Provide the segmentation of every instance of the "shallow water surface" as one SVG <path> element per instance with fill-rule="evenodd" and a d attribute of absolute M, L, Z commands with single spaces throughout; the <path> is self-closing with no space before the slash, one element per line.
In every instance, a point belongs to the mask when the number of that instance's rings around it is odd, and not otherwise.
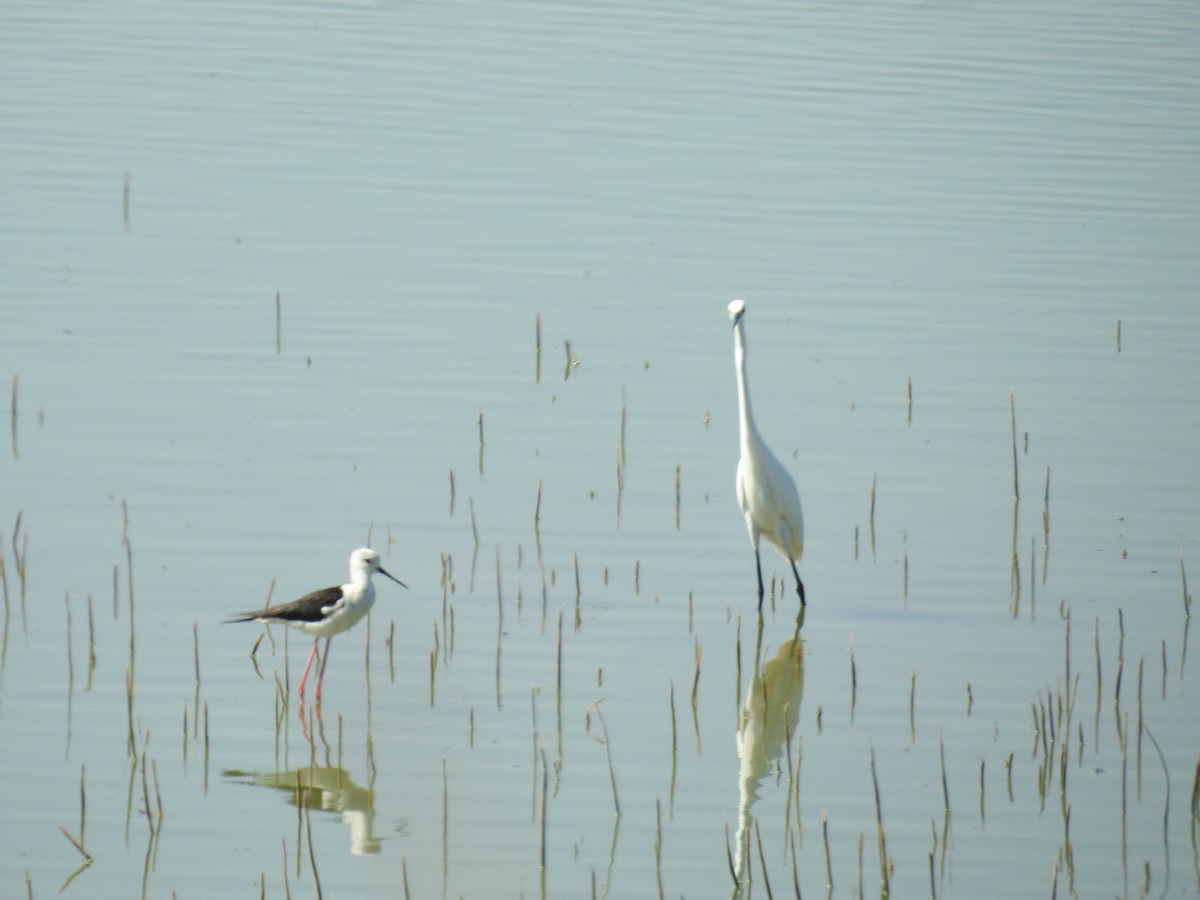
<path fill-rule="evenodd" d="M 1193 896 L 1200 887 L 1194 811 L 1197 676 L 1188 613 L 1195 580 L 1200 443 L 1197 12 L 1184 4 L 853 5 L 189 4 L 162 9 L 133 3 L 12 5 L 0 14 L 0 186 L 6 199 L 0 341 L 12 413 L 0 474 L 5 616 L 0 648 L 0 896 L 814 896 Z M 753 559 L 732 492 L 738 429 L 727 301 L 747 299 L 751 389 L 763 435 L 797 478 L 805 505 L 807 609 L 801 623 L 786 563 L 764 549 L 771 596 L 757 614 Z M 380 578 L 372 617 L 334 642 L 320 708 L 294 697 L 308 637 L 221 620 L 344 579 L 349 551 L 369 543 L 409 590 Z"/>

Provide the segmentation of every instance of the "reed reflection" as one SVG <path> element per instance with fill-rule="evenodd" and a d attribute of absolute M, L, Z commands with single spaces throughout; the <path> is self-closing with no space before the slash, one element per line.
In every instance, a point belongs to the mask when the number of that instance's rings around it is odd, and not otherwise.
<path fill-rule="evenodd" d="M 370 788 L 357 785 L 345 769 L 331 766 L 308 766 L 301 768 L 276 772 L 245 772 L 237 770 L 227 770 L 222 773 L 227 779 L 240 783 L 278 789 L 285 794 L 287 802 L 305 809 L 340 813 L 342 820 L 350 827 L 350 852 L 357 856 L 380 853 L 381 841 L 373 832 L 375 814 L 374 791 Z"/>
<path fill-rule="evenodd" d="M 793 787 L 786 803 L 783 823 L 790 846 L 792 829 L 798 827 L 798 766 L 792 766 L 791 753 L 792 740 L 798 720 L 802 695 L 804 670 L 803 643 L 799 636 L 800 620 L 792 635 L 782 642 L 771 659 L 767 660 L 763 640 L 763 622 L 760 616 L 755 652 L 753 673 L 739 711 L 737 737 L 737 747 L 740 760 L 739 783 L 740 797 L 736 846 L 733 862 L 735 883 L 733 897 L 741 897 L 748 888 L 751 878 L 751 831 L 758 842 L 761 860 L 761 840 L 753 811 L 764 780 L 783 757 L 787 783 Z"/>

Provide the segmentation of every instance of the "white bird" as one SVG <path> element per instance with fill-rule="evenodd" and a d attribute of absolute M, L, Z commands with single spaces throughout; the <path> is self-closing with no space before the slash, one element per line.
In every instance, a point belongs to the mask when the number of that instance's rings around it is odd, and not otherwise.
<path fill-rule="evenodd" d="M 737 497 L 755 553 L 758 581 L 759 609 L 763 602 L 764 588 L 759 548 L 760 538 L 766 538 L 789 562 L 796 580 L 796 587 L 802 606 L 806 605 L 805 590 L 796 566 L 803 553 L 803 520 L 800 499 L 794 480 L 764 442 L 755 425 L 751 408 L 746 371 L 745 302 L 735 298 L 727 308 L 733 325 L 735 366 L 737 377 L 739 412 L 740 457 L 736 475 Z"/>
<path fill-rule="evenodd" d="M 378 552 L 368 548 L 361 548 L 353 551 L 349 559 L 350 582 L 339 587 L 329 587 L 312 592 L 296 600 L 257 611 L 243 613 L 227 622 L 283 623 L 316 637 L 298 686 L 298 694 L 303 700 L 305 683 L 321 638 L 326 638 L 326 645 L 316 683 L 315 698 L 320 700 L 323 675 L 328 661 L 331 638 L 353 626 L 365 616 L 375 602 L 375 590 L 370 577 L 377 572 L 406 587 L 403 583 L 382 568 Z"/>

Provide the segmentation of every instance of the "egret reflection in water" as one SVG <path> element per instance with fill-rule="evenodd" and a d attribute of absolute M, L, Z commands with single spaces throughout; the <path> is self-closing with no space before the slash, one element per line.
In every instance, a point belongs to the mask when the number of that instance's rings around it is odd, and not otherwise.
<path fill-rule="evenodd" d="M 222 773 L 225 777 L 241 783 L 278 789 L 286 794 L 288 802 L 294 805 L 301 803 L 308 809 L 340 813 L 343 821 L 350 826 L 350 852 L 357 856 L 380 853 L 381 841 L 373 832 L 375 811 L 373 790 L 356 785 L 346 770 L 329 766 L 311 766 L 280 772 L 265 773 L 228 770 Z"/>
<path fill-rule="evenodd" d="M 742 703 L 738 718 L 737 747 L 740 760 L 739 783 L 740 797 L 735 862 L 735 898 L 748 886 L 753 804 L 758 800 L 761 785 L 775 763 L 790 747 L 798 720 L 802 694 L 804 669 L 803 644 L 797 633 L 783 641 L 772 658 L 763 663 L 762 622 L 760 618 L 753 673 Z"/>

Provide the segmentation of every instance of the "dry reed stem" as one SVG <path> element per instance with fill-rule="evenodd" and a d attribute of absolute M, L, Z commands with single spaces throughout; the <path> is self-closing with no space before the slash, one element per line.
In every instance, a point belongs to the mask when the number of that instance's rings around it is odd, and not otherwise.
<path fill-rule="evenodd" d="M 870 753 L 870 760 L 877 830 L 877 839 L 880 861 L 882 891 L 885 895 L 890 893 L 889 883 L 890 881 L 885 832 L 882 820 L 881 802 L 877 776 L 874 750 L 871 746 Z"/>
<path fill-rule="evenodd" d="M 477 422 L 479 438 L 478 465 L 478 469 L 481 476 L 484 472 L 484 449 L 485 445 L 484 432 L 484 415 L 481 409 L 478 415 Z"/>
<path fill-rule="evenodd" d="M 541 336 L 541 321 L 540 314 L 535 314 L 535 384 L 540 384 L 542 343 Z"/>
<path fill-rule="evenodd" d="M 762 872 L 764 888 L 766 892 L 768 900 L 773 900 L 773 894 L 771 888 L 762 844 L 760 827 L 757 818 L 754 821 L 754 828 L 757 848 L 760 865 Z"/>
<path fill-rule="evenodd" d="M 656 885 L 659 900 L 664 900 L 664 892 L 662 878 L 662 832 L 661 799 L 656 797 L 655 807 L 656 819 L 656 827 L 654 848 Z"/>
<path fill-rule="evenodd" d="M 1017 435 L 1017 431 L 1015 421 L 1015 400 L 1013 392 L 1009 391 L 1009 397 L 1012 447 L 1014 499 L 1019 500 L 1018 454 Z"/>
<path fill-rule="evenodd" d="M 442 854 L 442 865 L 443 887 L 448 877 L 449 861 L 449 817 L 448 794 L 448 781 L 447 758 L 443 755 L 442 760 L 442 828 L 441 832 Z"/>
<path fill-rule="evenodd" d="M 948 782 L 946 770 L 945 757 L 944 738 L 939 730 L 939 749 L 941 780 L 943 790 L 944 810 L 949 813 L 950 809 L 950 802 L 948 790 Z"/>
<path fill-rule="evenodd" d="M 308 851 L 308 855 L 313 878 L 315 892 L 317 900 L 321 900 L 322 896 L 322 891 L 313 846 L 310 810 L 307 804 L 302 803 L 305 829 L 307 839 Z"/>
<path fill-rule="evenodd" d="M 832 865 L 829 840 L 828 825 L 828 810 L 822 810 L 820 819 L 821 825 L 826 867 L 826 886 L 828 891 L 832 892 L 834 884 L 832 870 Z"/>
<path fill-rule="evenodd" d="M 677 462 L 675 468 L 674 482 L 675 500 L 675 528 L 677 532 L 681 529 L 681 464 Z"/>

